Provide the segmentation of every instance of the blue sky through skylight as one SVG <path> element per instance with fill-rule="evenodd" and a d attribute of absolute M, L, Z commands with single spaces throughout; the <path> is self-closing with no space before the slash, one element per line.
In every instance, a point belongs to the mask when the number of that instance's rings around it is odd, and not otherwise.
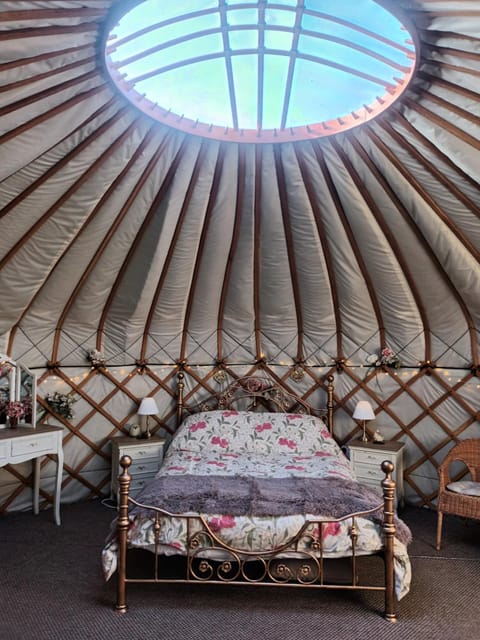
<path fill-rule="evenodd" d="M 306 0 L 300 8 L 295 0 L 260 3 L 237 0 L 220 3 L 216 0 L 178 0 L 172 3 L 161 0 L 144 0 L 122 17 L 111 32 L 116 37 L 107 41 L 107 66 L 116 68 L 139 94 L 145 94 L 150 101 L 177 115 L 210 124 L 241 129 L 276 129 L 301 126 L 334 119 L 350 113 L 384 95 L 388 84 L 395 85 L 398 78 L 413 65 L 414 46 L 405 42 L 411 37 L 397 18 L 373 0 Z M 147 28 L 147 32 L 125 40 L 132 35 Z M 375 38 L 374 33 L 398 45 Z M 295 24 L 302 26 L 295 32 Z"/>

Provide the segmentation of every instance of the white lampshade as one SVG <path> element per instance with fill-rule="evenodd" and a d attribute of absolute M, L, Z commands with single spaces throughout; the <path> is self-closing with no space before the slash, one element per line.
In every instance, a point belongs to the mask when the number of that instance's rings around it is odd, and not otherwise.
<path fill-rule="evenodd" d="M 371 405 L 368 401 L 359 401 L 357 404 L 353 414 L 353 419 L 366 420 L 371 420 L 375 419 L 375 415 Z"/>
<path fill-rule="evenodd" d="M 148 397 L 143 398 L 137 411 L 137 415 L 154 415 L 158 413 L 158 408 L 154 398 Z"/>

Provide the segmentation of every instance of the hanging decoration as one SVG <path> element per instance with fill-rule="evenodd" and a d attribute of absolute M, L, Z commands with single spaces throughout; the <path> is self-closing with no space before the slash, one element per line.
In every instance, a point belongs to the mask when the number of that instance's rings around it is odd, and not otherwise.
<path fill-rule="evenodd" d="M 104 354 L 100 351 L 92 347 L 87 353 L 87 358 L 90 362 L 93 368 L 100 368 L 105 366 L 105 358 Z"/>
<path fill-rule="evenodd" d="M 390 368 L 397 369 L 401 367 L 401 362 L 398 356 L 390 347 L 385 347 L 381 350 L 380 355 L 377 354 L 373 354 L 367 357 L 367 362 L 371 367 L 380 368 Z"/>
<path fill-rule="evenodd" d="M 301 365 L 297 363 L 292 368 L 290 372 L 290 377 L 293 381 L 298 382 L 299 382 L 303 379 L 305 375 L 305 371 Z"/>

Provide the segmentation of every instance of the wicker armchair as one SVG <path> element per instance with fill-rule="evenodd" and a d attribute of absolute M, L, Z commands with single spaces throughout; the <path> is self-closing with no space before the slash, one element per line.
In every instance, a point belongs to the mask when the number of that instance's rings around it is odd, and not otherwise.
<path fill-rule="evenodd" d="M 436 550 L 440 549 L 442 533 L 443 513 L 451 514 L 466 518 L 480 519 L 480 439 L 467 439 L 454 446 L 447 455 L 438 469 L 439 477 L 438 510 L 437 527 Z M 454 482 L 451 477 L 450 466 L 455 461 L 463 462 L 470 474 L 471 481 Z"/>

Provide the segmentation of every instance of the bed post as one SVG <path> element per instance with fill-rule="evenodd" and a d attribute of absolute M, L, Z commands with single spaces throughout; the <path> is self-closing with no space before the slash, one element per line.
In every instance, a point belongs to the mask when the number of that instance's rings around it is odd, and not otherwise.
<path fill-rule="evenodd" d="M 177 399 L 176 422 L 176 429 L 181 424 L 183 416 L 184 398 L 184 375 L 183 371 L 179 371 L 177 378 Z"/>
<path fill-rule="evenodd" d="M 333 381 L 334 383 L 334 376 L 330 374 L 327 378 L 327 417 L 328 429 L 331 435 L 334 436 L 333 419 L 333 414 L 334 402 L 333 398 L 334 388 Z"/>
<path fill-rule="evenodd" d="M 385 610 L 384 617 L 391 622 L 396 622 L 395 601 L 394 549 L 395 526 L 394 521 L 394 503 L 395 483 L 392 478 L 392 473 L 394 469 L 394 464 L 387 460 L 382 463 L 382 470 L 385 474 L 385 478 L 381 483 L 383 491 L 384 505 L 384 519 L 383 523 L 384 545 L 385 581 Z"/>
<path fill-rule="evenodd" d="M 117 580 L 117 597 L 116 610 L 124 614 L 127 610 L 126 601 L 126 563 L 127 541 L 127 535 L 129 523 L 128 514 L 128 496 L 131 479 L 128 469 L 132 463 L 132 459 L 128 456 L 123 456 L 119 462 L 123 470 L 118 479 L 119 487 L 119 512 L 117 520 L 118 555 Z"/>

